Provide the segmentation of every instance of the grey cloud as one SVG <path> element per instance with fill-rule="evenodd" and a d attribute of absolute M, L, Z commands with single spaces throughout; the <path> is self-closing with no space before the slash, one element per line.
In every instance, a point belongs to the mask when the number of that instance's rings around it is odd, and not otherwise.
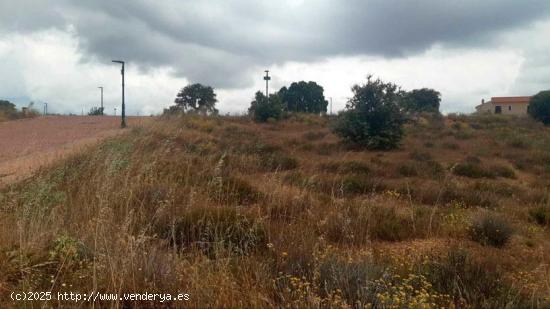
<path fill-rule="evenodd" d="M 176 0 L 154 1 L 139 0 L 103 1 L 24 1 L 0 4 L 0 25 L 7 31 L 32 31 L 49 27 L 62 28 L 72 24 L 80 41 L 80 47 L 86 59 L 95 59 L 104 62 L 114 57 L 124 58 L 144 70 L 159 66 L 172 67 L 176 73 L 193 81 L 206 82 L 221 88 L 241 87 L 250 83 L 250 71 L 260 67 L 292 61 L 313 61 L 336 55 L 380 55 L 388 57 L 398 57 L 425 50 L 435 43 L 463 46 L 477 46 L 490 42 L 493 34 L 523 26 L 550 14 L 550 6 L 546 0 L 487 0 L 439 1 L 429 0 L 407 1 L 385 0 L 350 0 L 346 1 L 306 0 L 292 6 L 289 1 L 258 1 L 228 0 L 180 1 Z"/>

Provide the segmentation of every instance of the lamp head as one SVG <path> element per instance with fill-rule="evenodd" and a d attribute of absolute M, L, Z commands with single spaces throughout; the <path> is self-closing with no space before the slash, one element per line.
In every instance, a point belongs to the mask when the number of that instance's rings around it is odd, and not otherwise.
<path fill-rule="evenodd" d="M 112 60 L 113 63 L 117 63 L 124 64 L 124 61 L 118 60 Z"/>

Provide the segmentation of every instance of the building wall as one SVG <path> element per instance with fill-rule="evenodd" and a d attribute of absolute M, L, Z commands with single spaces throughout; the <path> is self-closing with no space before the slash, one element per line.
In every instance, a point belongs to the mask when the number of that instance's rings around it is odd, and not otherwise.
<path fill-rule="evenodd" d="M 495 109 L 498 105 L 499 106 L 501 107 L 502 114 L 507 115 L 525 115 L 527 114 L 527 110 L 528 104 L 523 104 L 515 103 L 507 104 L 503 103 L 505 104 L 493 104 L 492 109 L 492 113 L 495 113 Z"/>
<path fill-rule="evenodd" d="M 476 107 L 477 112 L 482 113 L 492 113 L 494 112 L 494 108 L 492 104 L 489 102 L 487 102 L 477 106 Z"/>

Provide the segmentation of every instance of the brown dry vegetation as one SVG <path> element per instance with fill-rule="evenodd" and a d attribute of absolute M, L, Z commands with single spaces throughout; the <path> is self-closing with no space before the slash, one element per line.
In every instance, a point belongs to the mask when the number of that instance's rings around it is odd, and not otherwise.
<path fill-rule="evenodd" d="M 12 291 L 71 291 L 191 293 L 190 302 L 159 305 L 195 307 L 374 307 L 383 308 L 480 307 L 484 308 L 550 306 L 550 246 L 548 226 L 550 219 L 550 129 L 523 118 L 450 116 L 442 119 L 426 117 L 407 127 L 407 136 L 399 150 L 386 152 L 348 150 L 330 131 L 330 118 L 297 115 L 278 123 L 260 125 L 243 118 L 211 118 L 189 117 L 159 119 L 154 124 L 110 139 L 86 153 L 76 155 L 52 167 L 38 172 L 34 178 L 4 188 L 0 194 L 0 294 L 3 300 Z M 106 306 L 137 307 L 143 303 L 102 303 Z"/>

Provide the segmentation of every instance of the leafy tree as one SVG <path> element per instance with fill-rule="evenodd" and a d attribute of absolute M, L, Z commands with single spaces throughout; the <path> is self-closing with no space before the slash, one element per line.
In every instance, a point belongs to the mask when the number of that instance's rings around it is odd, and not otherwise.
<path fill-rule="evenodd" d="M 93 116 L 100 116 L 104 114 L 104 108 L 102 107 L 92 107 L 88 113 L 88 115 Z"/>
<path fill-rule="evenodd" d="M 0 100 L 0 113 L 5 115 L 7 116 L 11 116 L 17 114 L 17 110 L 15 104 L 5 100 Z"/>
<path fill-rule="evenodd" d="M 283 112 L 283 105 L 280 97 L 276 94 L 271 94 L 268 101 L 267 98 L 262 92 L 258 91 L 255 95 L 255 99 L 251 103 L 249 110 L 249 114 L 253 117 L 255 121 L 260 122 L 267 122 L 270 118 L 277 120 L 282 118 Z"/>
<path fill-rule="evenodd" d="M 288 111 L 311 113 L 315 113 L 318 114 L 322 112 L 326 112 L 328 103 L 324 96 L 324 91 L 323 87 L 312 81 L 309 82 L 301 81 L 292 83 L 289 88 L 284 87 L 280 89 L 278 93 L 282 100 L 286 105 Z"/>
<path fill-rule="evenodd" d="M 416 89 L 406 93 L 402 101 L 405 109 L 410 112 L 437 112 L 438 114 L 441 100 L 441 94 L 437 91 L 433 89 L 425 88 L 420 89 Z"/>
<path fill-rule="evenodd" d="M 190 111 L 206 114 L 210 113 L 210 114 L 219 112 L 215 107 L 216 101 L 217 103 L 216 95 L 213 88 L 209 86 L 205 86 L 198 83 L 189 85 L 180 90 L 174 102 L 176 103 L 176 107 L 183 112 Z"/>
<path fill-rule="evenodd" d="M 353 86 L 352 89 L 354 95 L 349 101 L 346 107 L 346 111 L 342 112 L 339 116 L 333 131 L 340 136 L 346 141 L 369 149 L 392 149 L 397 147 L 404 134 L 403 129 L 404 118 L 399 107 L 403 94 L 395 84 L 382 82 L 380 79 L 373 80 L 372 76 L 368 76 L 366 84 Z"/>
<path fill-rule="evenodd" d="M 531 98 L 528 108 L 528 114 L 534 119 L 542 122 L 546 125 L 550 125 L 550 90 L 545 91 L 541 91 L 536 95 Z"/>

